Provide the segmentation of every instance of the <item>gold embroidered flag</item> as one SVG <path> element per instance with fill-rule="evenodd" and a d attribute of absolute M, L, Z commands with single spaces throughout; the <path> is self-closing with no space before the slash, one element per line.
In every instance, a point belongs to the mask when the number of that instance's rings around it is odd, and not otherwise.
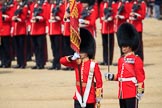
<path fill-rule="evenodd" d="M 71 47 L 75 52 L 79 52 L 80 48 L 79 49 L 80 45 L 81 39 L 80 40 L 79 29 L 79 24 L 78 20 L 79 18 L 79 14 L 76 2 L 76 0 L 69 0 L 70 6 L 70 37 Z"/>

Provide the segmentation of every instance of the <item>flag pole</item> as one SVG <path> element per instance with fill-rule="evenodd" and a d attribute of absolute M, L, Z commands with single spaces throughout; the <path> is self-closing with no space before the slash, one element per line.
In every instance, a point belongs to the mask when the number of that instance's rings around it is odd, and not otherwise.
<path fill-rule="evenodd" d="M 70 37 L 71 47 L 74 51 L 79 53 L 80 49 L 80 45 L 81 41 L 79 33 L 79 23 L 78 18 L 79 20 L 79 14 L 78 9 L 76 4 L 76 0 L 69 0 L 70 6 Z M 80 91 L 80 93 L 82 102 L 83 104 L 83 98 L 82 83 L 81 71 L 82 59 L 80 64 L 78 64 L 79 79 Z"/>

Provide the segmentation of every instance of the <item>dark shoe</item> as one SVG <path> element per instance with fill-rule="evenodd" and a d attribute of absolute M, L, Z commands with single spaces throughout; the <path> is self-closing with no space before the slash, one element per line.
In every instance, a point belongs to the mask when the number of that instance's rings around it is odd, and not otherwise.
<path fill-rule="evenodd" d="M 57 67 L 54 69 L 59 70 L 61 69 L 61 67 Z"/>
<path fill-rule="evenodd" d="M 73 70 L 74 70 L 74 69 L 70 67 L 67 67 L 65 68 L 62 69 L 66 71 Z"/>
<path fill-rule="evenodd" d="M 72 71 L 75 69 L 73 68 L 68 69 Z"/>
<path fill-rule="evenodd" d="M 57 67 L 51 66 L 53 67 L 49 67 L 48 70 L 53 70 Z"/>
<path fill-rule="evenodd" d="M 32 61 L 32 58 L 27 58 L 27 61 Z"/>
<path fill-rule="evenodd" d="M 12 68 L 20 68 L 22 66 L 18 65 L 14 67 Z"/>
<path fill-rule="evenodd" d="M 3 65 L 2 68 L 10 68 L 12 66 L 10 65 Z"/>
<path fill-rule="evenodd" d="M 102 65 L 105 66 L 109 64 L 105 62 L 101 62 L 101 63 L 98 64 L 100 65 Z"/>
<path fill-rule="evenodd" d="M 44 66 L 38 66 L 37 69 L 44 69 Z"/>
<path fill-rule="evenodd" d="M 117 66 L 119 64 L 115 63 L 114 62 L 113 66 Z"/>
<path fill-rule="evenodd" d="M 37 66 L 34 66 L 30 69 L 37 69 Z"/>
<path fill-rule="evenodd" d="M 0 68 L 4 67 L 2 66 L 4 65 L 0 65 Z"/>
<path fill-rule="evenodd" d="M 65 68 L 61 69 L 67 71 L 70 69 L 67 67 Z"/>
<path fill-rule="evenodd" d="M 19 68 L 24 69 L 25 69 L 26 66 L 22 66 Z"/>

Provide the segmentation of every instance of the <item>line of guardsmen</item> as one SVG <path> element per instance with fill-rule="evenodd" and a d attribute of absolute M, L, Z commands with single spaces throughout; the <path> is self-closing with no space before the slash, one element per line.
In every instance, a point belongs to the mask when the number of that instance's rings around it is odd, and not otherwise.
<path fill-rule="evenodd" d="M 45 0 L 30 0 L 32 1 L 24 0 L 1 0 L 0 6 L 1 12 L 2 20 L 0 20 L 1 25 L 0 30 L 0 50 L 1 68 L 7 68 L 11 67 L 11 63 L 16 55 L 17 61 L 17 65 L 13 68 L 25 68 L 27 64 L 27 61 L 31 60 L 32 55 L 35 54 L 35 60 L 36 64 L 31 69 L 44 69 L 45 66 L 48 59 L 47 55 L 47 48 L 46 35 L 50 36 L 51 47 L 53 56 L 52 65 L 49 69 L 61 69 L 61 65 L 59 62 L 60 57 L 67 55 L 71 55 L 75 52 L 70 48 L 70 15 L 69 0 L 50 0 L 49 2 Z M 94 38 L 96 37 L 96 19 L 100 17 L 102 39 L 103 47 L 103 62 L 101 62 L 101 65 L 105 65 L 112 64 L 113 59 L 114 45 L 114 35 L 120 25 L 124 22 L 128 21 L 135 26 L 140 35 L 140 46 L 136 52 L 143 60 L 143 53 L 142 32 L 143 30 L 142 21 L 145 17 L 146 11 L 146 6 L 144 0 L 103 0 L 100 4 L 93 0 L 77 0 L 77 4 L 79 13 L 79 26 L 88 29 Z M 65 70 L 70 70 L 72 69 L 67 67 Z M 110 52 L 108 52 L 108 47 Z"/>

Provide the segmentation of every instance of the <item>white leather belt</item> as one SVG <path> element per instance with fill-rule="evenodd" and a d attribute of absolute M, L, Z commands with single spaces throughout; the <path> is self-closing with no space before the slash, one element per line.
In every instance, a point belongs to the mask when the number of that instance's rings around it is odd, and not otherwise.
<path fill-rule="evenodd" d="M 119 76 L 118 81 L 122 82 L 131 81 L 136 84 L 137 84 L 137 81 L 135 77 L 125 78 L 120 78 Z"/>

